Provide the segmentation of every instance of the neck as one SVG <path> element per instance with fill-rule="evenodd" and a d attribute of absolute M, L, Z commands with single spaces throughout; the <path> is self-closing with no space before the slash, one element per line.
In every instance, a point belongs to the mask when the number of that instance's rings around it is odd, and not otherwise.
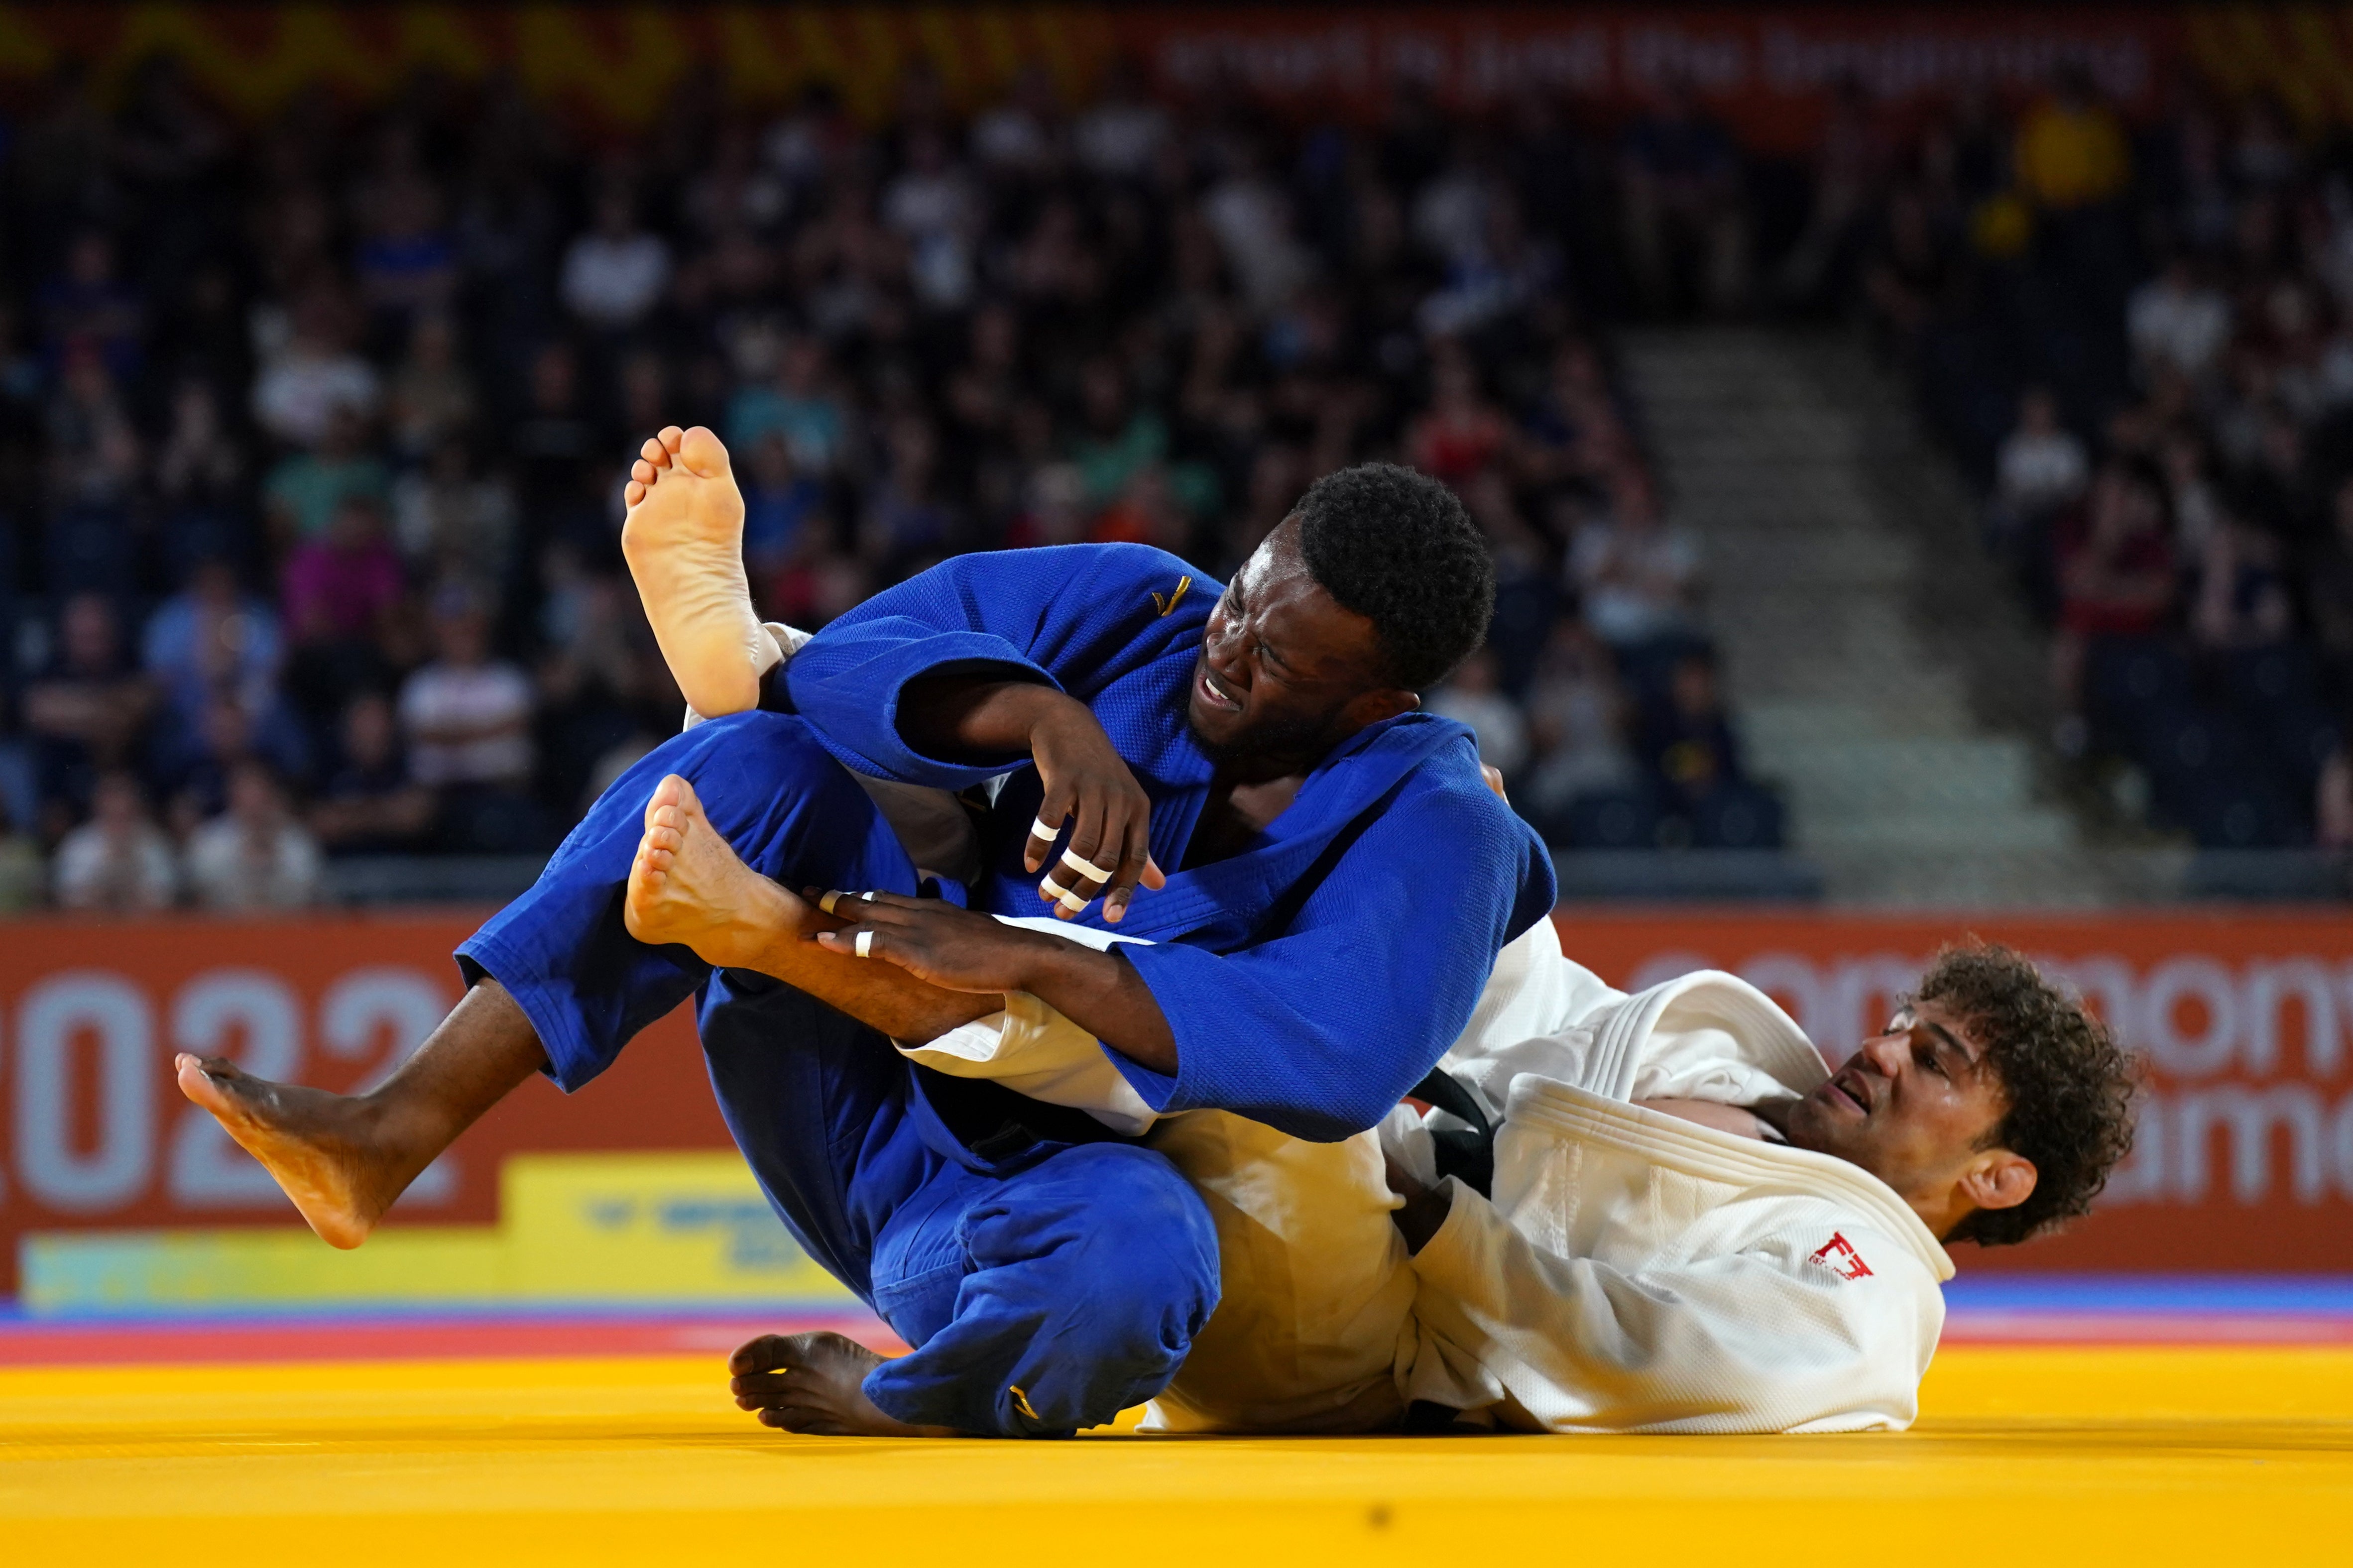
<path fill-rule="evenodd" d="M 1902 1195 L 1930 1231 L 1941 1243 L 1975 1211 L 1975 1206 L 1966 1202 L 1954 1191 L 1947 1190 L 1930 1194 L 1909 1193 Z"/>

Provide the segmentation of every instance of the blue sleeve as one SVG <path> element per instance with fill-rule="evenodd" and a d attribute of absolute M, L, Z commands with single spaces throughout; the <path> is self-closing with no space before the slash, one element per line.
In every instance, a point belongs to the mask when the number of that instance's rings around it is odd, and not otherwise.
<path fill-rule="evenodd" d="M 1504 943 L 1549 912 L 1556 887 L 1550 860 L 1536 836 L 1481 785 L 1445 779 L 1401 797 L 1352 845 L 1282 935 L 1224 956 L 1180 942 L 1119 947 L 1160 1003 L 1176 1039 L 1178 1070 L 1173 1078 L 1139 1066 L 1114 1050 L 1106 1053 L 1146 1102 L 1159 1112 L 1219 1108 L 1310 1141 L 1337 1142 L 1377 1123 L 1426 1073 L 1465 1027 Z"/>
<path fill-rule="evenodd" d="M 794 710 L 807 720 L 828 750 L 847 766 L 867 775 L 954 789 L 978 784 L 1028 759 L 1015 756 L 990 763 L 953 762 L 916 752 L 899 731 L 898 709 L 904 687 L 918 678 L 965 674 L 1039 681 L 1086 700 L 1104 685 L 1167 651 L 1173 640 L 1196 631 L 1220 591 L 1174 555 L 1139 545 L 1083 545 L 956 556 L 876 596 L 826 626 L 791 658 L 785 679 Z"/>

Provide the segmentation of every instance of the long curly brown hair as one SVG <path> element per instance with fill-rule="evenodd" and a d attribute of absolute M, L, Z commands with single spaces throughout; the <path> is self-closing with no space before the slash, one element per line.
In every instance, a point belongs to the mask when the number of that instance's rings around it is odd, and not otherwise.
<path fill-rule="evenodd" d="M 2033 1163 L 2039 1177 L 2028 1201 L 2011 1208 L 1977 1210 L 1947 1238 L 1992 1246 L 2016 1244 L 2085 1213 L 2133 1144 L 2140 1067 L 2107 1027 L 2015 950 L 1971 939 L 1942 949 L 1922 980 L 1916 995 L 1949 1009 L 1980 1043 L 2005 1091 L 2010 1108 L 1986 1145 L 2006 1147 Z"/>

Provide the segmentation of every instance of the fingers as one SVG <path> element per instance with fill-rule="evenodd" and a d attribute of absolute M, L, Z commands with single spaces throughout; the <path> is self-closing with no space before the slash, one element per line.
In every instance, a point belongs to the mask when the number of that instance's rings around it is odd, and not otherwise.
<path fill-rule="evenodd" d="M 1122 921 L 1140 880 L 1156 890 L 1165 881 L 1142 842 L 1133 842 L 1113 883 L 1105 893 L 1103 912 L 1106 922 L 1115 924 Z"/>
<path fill-rule="evenodd" d="M 860 959 L 882 959 L 896 962 L 896 941 L 873 926 L 862 924 L 839 930 L 821 931 L 816 934 L 816 942 L 826 950 Z"/>
<path fill-rule="evenodd" d="M 1120 831 L 1113 816 L 1113 806 L 1096 795 L 1082 797 L 1070 840 L 1053 871 L 1040 882 L 1040 896 L 1056 903 L 1056 918 L 1067 920 L 1083 911 L 1113 879 L 1112 870 L 1097 864 L 1097 858 L 1104 854 L 1106 840 Z M 1119 856 L 1115 848 L 1108 858 L 1116 861 Z"/>
<path fill-rule="evenodd" d="M 1074 805 L 1071 793 L 1059 786 L 1050 786 L 1043 799 L 1025 850 L 1025 869 L 1033 874 L 1039 871 Z"/>

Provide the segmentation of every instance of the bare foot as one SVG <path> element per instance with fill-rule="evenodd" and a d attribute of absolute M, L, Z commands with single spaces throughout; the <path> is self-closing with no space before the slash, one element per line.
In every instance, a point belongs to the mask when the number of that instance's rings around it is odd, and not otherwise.
<path fill-rule="evenodd" d="M 364 1099 L 257 1079 L 225 1058 L 181 1053 L 174 1058 L 177 1082 L 186 1098 L 213 1113 L 231 1137 L 269 1172 L 319 1236 L 340 1249 L 357 1247 L 427 1161 L 386 1148 L 377 1111 Z"/>
<path fill-rule="evenodd" d="M 723 443 L 706 427 L 670 427 L 645 442 L 625 489 L 627 514 L 622 534 L 623 551 L 661 651 L 689 705 L 707 719 L 757 707 L 760 678 L 782 655 L 754 609 L 741 555 L 744 505 Z"/>
<path fill-rule="evenodd" d="M 662 779 L 648 802 L 644 833 L 629 875 L 624 909 L 625 926 L 633 937 L 650 944 L 684 944 L 708 963 L 724 968 L 757 967 L 755 961 L 780 939 L 797 936 L 811 909 L 801 898 L 747 867 L 710 824 L 689 781 L 674 773 Z"/>
<path fill-rule="evenodd" d="M 939 1437 L 961 1436 L 953 1428 L 908 1425 L 885 1415 L 864 1394 L 862 1381 L 884 1358 L 838 1332 L 822 1331 L 790 1335 L 765 1335 L 742 1346 L 730 1357 L 731 1389 L 740 1408 L 755 1412 L 763 1425 L 806 1435 Z"/>

